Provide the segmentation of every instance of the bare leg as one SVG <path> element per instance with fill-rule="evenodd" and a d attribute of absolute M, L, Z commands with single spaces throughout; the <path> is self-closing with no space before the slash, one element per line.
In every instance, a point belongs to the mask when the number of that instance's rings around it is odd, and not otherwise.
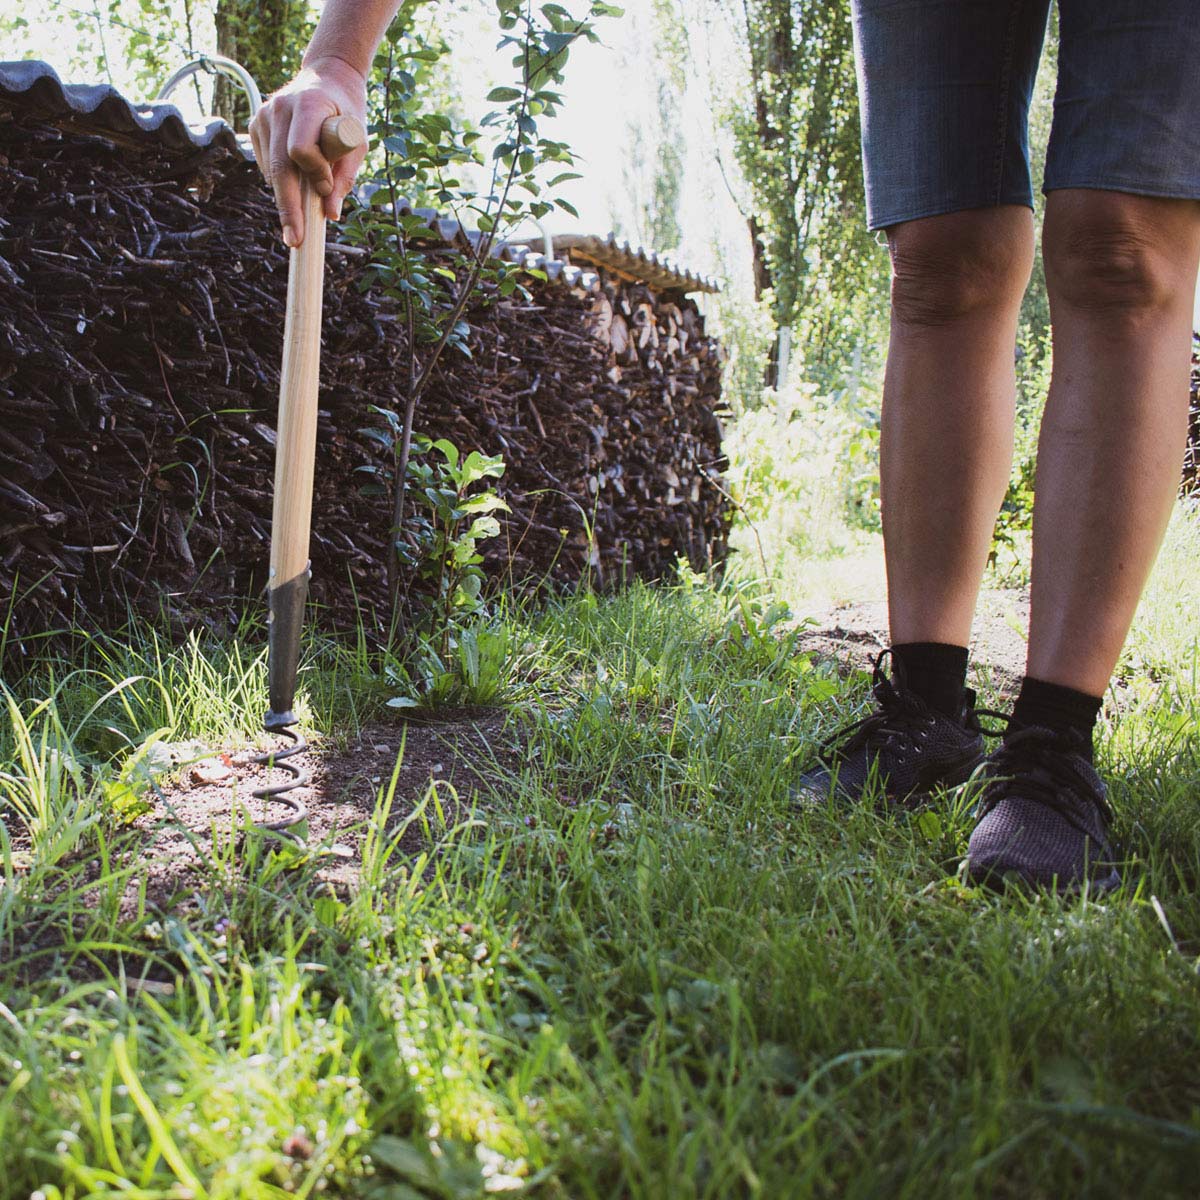
<path fill-rule="evenodd" d="M 891 333 L 882 412 L 881 491 L 892 641 L 968 645 L 973 612 L 1011 466 L 1015 388 L 1014 359 L 1016 322 L 1033 260 L 1032 212 L 1019 205 L 961 212 L 904 223 L 888 231 L 893 270 Z"/>
<path fill-rule="evenodd" d="M 1200 254 L 1200 202 L 1159 199 L 1072 188 L 1049 194 L 1045 226 L 1045 257 L 1054 336 L 1053 377 L 1039 444 L 1035 501 L 1031 628 L 1027 671 L 1033 677 L 1102 696 L 1117 661 L 1167 523 L 1177 491 L 1186 435 L 1191 316 Z"/>

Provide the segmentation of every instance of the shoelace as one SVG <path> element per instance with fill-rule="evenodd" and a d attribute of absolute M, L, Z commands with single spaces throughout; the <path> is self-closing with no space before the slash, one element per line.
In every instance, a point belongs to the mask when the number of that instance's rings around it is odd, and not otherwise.
<path fill-rule="evenodd" d="M 1009 792 L 1011 785 L 1018 784 L 1020 796 L 1050 808 L 1085 836 L 1094 837 L 1094 831 L 1085 826 L 1081 813 L 1084 804 L 1098 809 L 1107 823 L 1112 821 L 1113 813 L 1105 797 L 1096 791 L 1095 783 L 1079 769 L 1081 744 L 1070 735 L 1038 727 L 1018 727 L 1009 715 L 983 709 L 978 715 L 998 719 L 1006 725 L 1005 743 L 988 760 L 985 787 L 979 801 L 978 812 L 981 817 L 992 811 Z M 984 730 L 991 736 L 997 736 L 992 730 Z"/>
<path fill-rule="evenodd" d="M 902 669 L 890 649 L 883 649 L 874 660 L 872 690 L 879 708 L 867 716 L 839 728 L 822 742 L 818 751 L 818 760 L 830 766 L 834 760 L 860 748 L 868 748 L 899 739 L 908 746 L 914 738 L 919 738 L 934 725 L 936 718 L 924 703 L 905 689 Z M 892 680 L 884 672 L 883 663 L 891 658 Z"/>

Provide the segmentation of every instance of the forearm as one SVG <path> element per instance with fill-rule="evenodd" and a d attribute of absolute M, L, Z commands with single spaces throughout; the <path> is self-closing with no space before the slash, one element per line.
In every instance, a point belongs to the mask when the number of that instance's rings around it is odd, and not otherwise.
<path fill-rule="evenodd" d="M 402 0 L 327 0 L 297 77 L 274 94 L 251 121 L 250 132 L 257 161 L 275 193 L 283 238 L 292 247 L 302 244 L 306 222 L 301 201 L 301 173 L 324 200 L 324 216 L 336 220 L 367 150 L 364 144 L 330 166 L 318 147 L 322 121 L 337 114 L 349 115 L 365 122 L 367 82 L 375 52 Z"/>
<path fill-rule="evenodd" d="M 315 31 L 303 58 L 303 65 L 307 68 L 324 59 L 337 58 L 366 78 L 369 73 L 374 56 L 388 26 L 400 6 L 401 0 L 327 0 Z"/>

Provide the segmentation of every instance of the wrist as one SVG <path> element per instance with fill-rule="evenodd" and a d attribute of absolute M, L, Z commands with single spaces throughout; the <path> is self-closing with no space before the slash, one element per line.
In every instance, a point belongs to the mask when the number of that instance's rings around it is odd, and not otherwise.
<path fill-rule="evenodd" d="M 302 59 L 301 68 L 302 72 L 310 72 L 325 81 L 334 83 L 356 94 L 365 95 L 367 84 L 367 73 L 352 62 L 338 54 L 316 52 L 310 47 Z"/>

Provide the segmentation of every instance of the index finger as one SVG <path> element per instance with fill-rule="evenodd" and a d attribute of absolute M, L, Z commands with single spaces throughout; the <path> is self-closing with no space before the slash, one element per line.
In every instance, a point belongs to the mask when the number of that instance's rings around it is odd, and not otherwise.
<path fill-rule="evenodd" d="M 341 157 L 333 166 L 333 192 L 324 200 L 324 209 L 327 219 L 340 220 L 344 200 L 351 189 L 358 171 L 366 157 L 367 149 L 365 145 Z"/>
<path fill-rule="evenodd" d="M 287 140 L 288 157 L 307 178 L 318 194 L 324 197 L 330 195 L 333 190 L 333 178 L 330 164 L 320 150 L 319 141 L 322 124 L 328 118 L 337 114 L 337 109 L 328 104 L 305 104 L 302 97 L 294 107 Z"/>

